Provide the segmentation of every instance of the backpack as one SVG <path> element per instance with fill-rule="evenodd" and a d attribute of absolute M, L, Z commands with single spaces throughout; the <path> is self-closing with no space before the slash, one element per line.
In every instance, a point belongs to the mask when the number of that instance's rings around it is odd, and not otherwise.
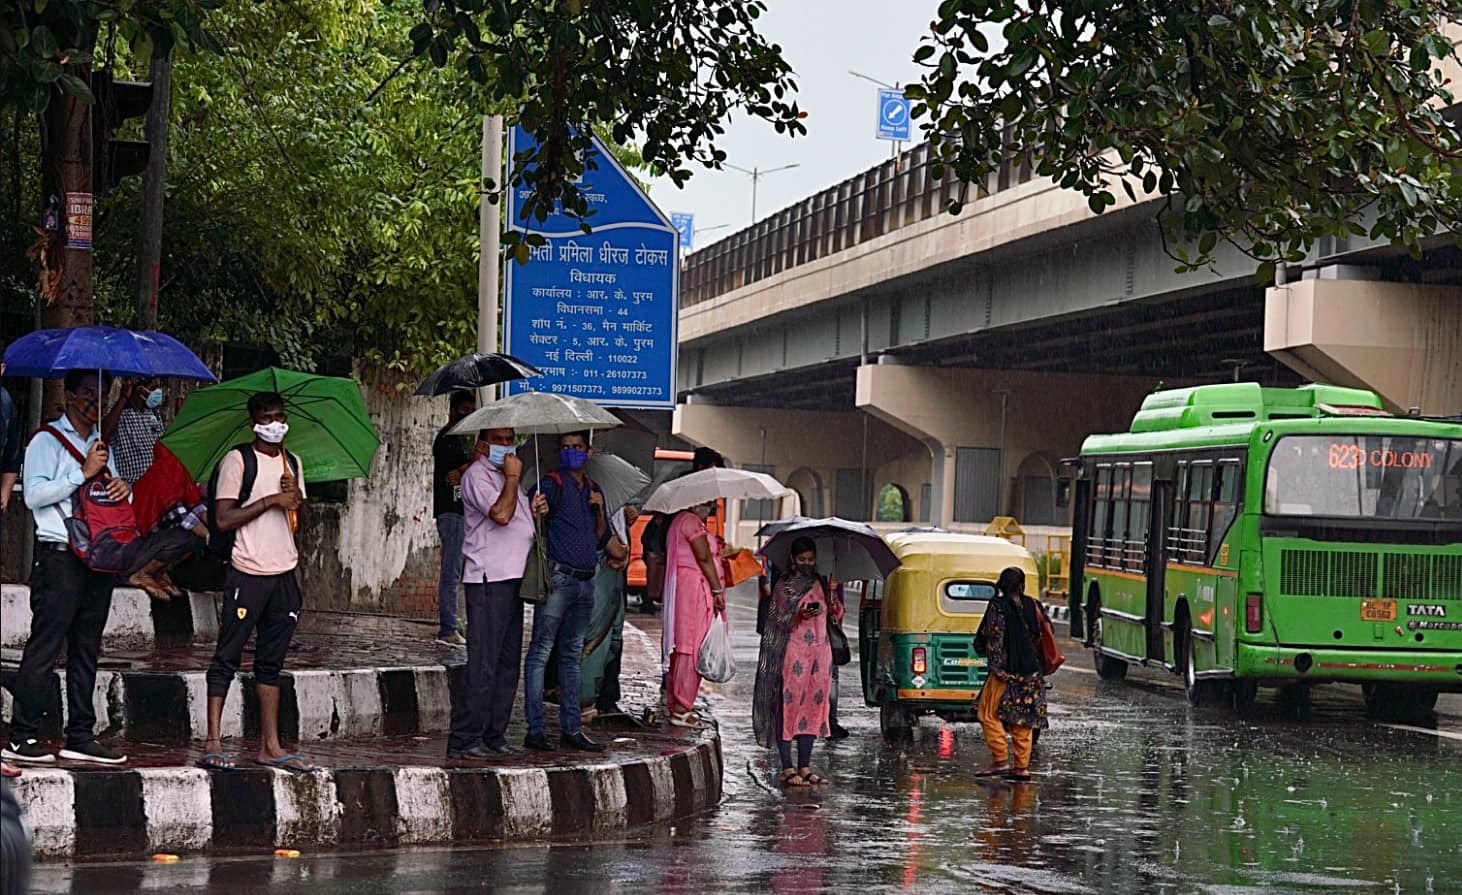
<path fill-rule="evenodd" d="M 230 562 L 237 531 L 222 531 L 216 524 L 216 505 L 219 475 L 223 460 L 221 459 L 209 477 L 206 499 L 209 523 L 208 552 L 226 563 Z M 249 500 L 258 474 L 258 459 L 250 443 L 234 446 L 230 451 L 239 453 L 243 463 L 243 471 L 237 503 L 241 507 Z M 286 450 L 285 455 L 296 480 L 301 476 L 298 457 Z"/>
<path fill-rule="evenodd" d="M 104 573 L 123 573 L 129 571 L 136 553 L 136 546 L 142 537 L 132 505 L 128 500 L 113 500 L 107 493 L 107 485 L 112 477 L 108 469 L 103 470 L 85 481 L 72 495 L 72 515 L 65 520 L 69 545 L 73 553 L 92 571 Z M 80 465 L 85 466 L 85 457 L 68 438 L 50 424 L 39 429 L 56 438 Z"/>

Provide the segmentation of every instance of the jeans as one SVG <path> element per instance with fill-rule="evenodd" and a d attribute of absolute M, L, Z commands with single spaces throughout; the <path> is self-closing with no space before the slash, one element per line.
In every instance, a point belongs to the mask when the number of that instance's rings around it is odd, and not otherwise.
<path fill-rule="evenodd" d="M 457 633 L 457 614 L 458 592 L 463 578 L 465 559 L 464 552 L 465 530 L 465 517 L 461 514 L 449 513 L 435 517 L 441 544 L 441 559 L 438 589 L 439 615 L 439 637 Z"/>
<path fill-rule="evenodd" d="M 31 583 L 32 624 L 12 690 L 15 698 L 9 738 L 19 744 L 38 735 L 39 726 L 47 713 L 47 697 L 54 664 L 63 646 L 67 653 L 66 676 L 67 721 L 65 729 L 66 746 L 82 746 L 95 740 L 94 688 L 103 635 L 111 605 L 114 575 L 92 571 L 68 550 L 39 543 Z"/>
<path fill-rule="evenodd" d="M 594 603 L 594 584 L 593 579 L 582 581 L 562 572 L 554 571 L 551 578 L 552 591 L 545 602 L 535 608 L 531 642 L 524 668 L 524 690 L 525 718 L 530 736 L 544 734 L 544 680 L 549 653 L 557 646 L 559 660 L 560 724 L 563 735 L 572 736 L 580 731 L 581 715 L 579 695 L 581 691 L 580 668 L 584 637 L 591 619 Z"/>

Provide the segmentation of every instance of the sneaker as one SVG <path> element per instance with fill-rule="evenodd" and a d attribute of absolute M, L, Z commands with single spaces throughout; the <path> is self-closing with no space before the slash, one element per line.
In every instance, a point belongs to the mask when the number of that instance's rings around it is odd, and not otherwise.
<path fill-rule="evenodd" d="M 19 763 L 36 764 L 48 764 L 56 762 L 56 756 L 36 739 L 32 738 L 19 743 L 10 742 L 3 748 L 3 759 Z"/>
<path fill-rule="evenodd" d="M 94 740 L 84 744 L 68 746 L 61 750 L 60 755 L 62 759 L 103 764 L 121 764 L 127 762 L 127 755 L 109 749 Z"/>
<path fill-rule="evenodd" d="M 466 648 L 467 642 L 461 634 L 452 631 L 452 633 L 437 637 L 434 642 L 439 645 L 455 648 Z"/>

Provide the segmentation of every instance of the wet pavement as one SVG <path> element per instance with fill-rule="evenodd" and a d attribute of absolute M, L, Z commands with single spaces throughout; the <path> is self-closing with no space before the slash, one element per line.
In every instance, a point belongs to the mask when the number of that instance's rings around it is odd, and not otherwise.
<path fill-rule="evenodd" d="M 823 892 L 1211 893 L 1462 892 L 1462 696 L 1442 696 L 1435 731 L 1367 722 L 1357 688 L 1317 690 L 1309 721 L 1284 720 L 1269 693 L 1249 712 L 1189 709 L 1173 677 L 1135 671 L 1124 684 L 1098 681 L 1088 659 L 1072 646 L 1051 698 L 1051 726 L 1037 747 L 1034 784 L 977 783 L 972 773 L 989 759 L 976 727 L 926 720 L 913 741 L 886 745 L 878 732 L 876 711 L 862 707 L 854 663 L 842 679 L 843 720 L 853 738 L 817 750 L 814 761 L 836 785 L 784 795 L 772 787 L 776 764 L 750 738 L 749 706 L 756 651 L 750 603 L 732 600 L 740 674 L 711 695 L 723 732 L 726 796 L 720 807 L 687 824 L 593 845 L 399 851 L 281 858 L 186 859 L 176 864 L 81 865 L 38 869 L 37 892 L 104 893 L 154 889 L 331 893 L 498 892 L 605 892 L 607 883 L 635 886 L 642 893 L 743 892 Z"/>

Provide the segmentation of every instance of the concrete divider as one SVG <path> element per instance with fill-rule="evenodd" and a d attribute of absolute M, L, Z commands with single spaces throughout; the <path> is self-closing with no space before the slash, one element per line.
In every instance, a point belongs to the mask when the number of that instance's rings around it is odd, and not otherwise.
<path fill-rule="evenodd" d="M 103 637 L 103 649 L 152 648 L 174 644 L 217 639 L 218 626 L 213 594 L 191 594 L 186 600 L 156 601 L 139 589 L 120 587 L 113 591 L 111 610 Z M 26 585 L 0 584 L 0 648 L 21 650 L 29 636 L 31 622 L 30 589 Z"/>
<path fill-rule="evenodd" d="M 683 819 L 714 806 L 721 799 L 722 763 L 719 734 L 711 730 L 670 754 L 615 763 L 611 758 L 580 766 L 336 768 L 303 775 L 252 767 L 213 772 L 187 767 L 84 771 L 29 769 L 14 783 L 42 861 L 138 857 L 152 853 L 241 852 L 279 848 L 324 849 L 592 838 L 650 824 Z"/>

